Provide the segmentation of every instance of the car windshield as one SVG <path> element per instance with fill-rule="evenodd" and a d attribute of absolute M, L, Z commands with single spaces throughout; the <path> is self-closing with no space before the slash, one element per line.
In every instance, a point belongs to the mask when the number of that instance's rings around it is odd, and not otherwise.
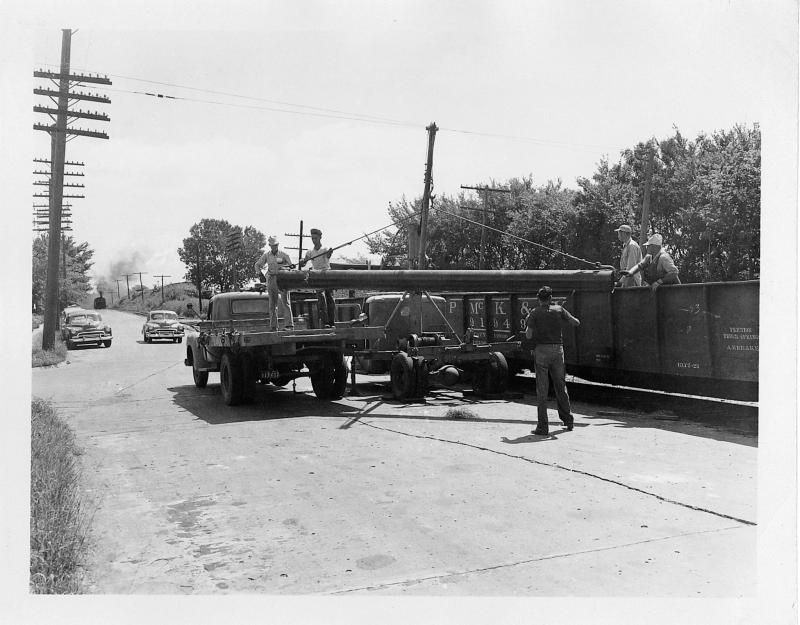
<path fill-rule="evenodd" d="M 233 300 L 231 303 L 231 310 L 233 314 L 247 314 L 268 315 L 268 300 L 265 298 L 251 298 L 249 299 Z"/>
<path fill-rule="evenodd" d="M 160 312 L 158 313 L 151 313 L 151 320 L 177 320 L 177 314 L 170 312 Z"/>
<path fill-rule="evenodd" d="M 100 321 L 100 314 L 82 313 L 84 314 L 71 315 L 69 318 L 69 323 L 74 324 L 83 324 Z"/>

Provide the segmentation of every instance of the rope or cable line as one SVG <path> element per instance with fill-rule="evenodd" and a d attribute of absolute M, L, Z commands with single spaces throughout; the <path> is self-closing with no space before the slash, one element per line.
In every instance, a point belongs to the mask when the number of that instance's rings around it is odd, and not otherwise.
<path fill-rule="evenodd" d="M 463 220 L 470 223 L 496 232 L 502 235 L 511 237 L 521 241 L 544 249 L 590 265 L 596 268 L 604 268 L 614 270 L 614 267 L 580 258 L 559 250 L 554 249 L 513 234 L 500 230 L 446 210 L 432 205 L 429 208 Z"/>
<path fill-rule="evenodd" d="M 115 74 L 105 74 L 111 77 L 212 94 L 235 98 L 245 99 L 298 108 L 316 112 L 297 111 L 267 107 L 247 106 L 230 103 L 135 91 L 104 88 L 107 90 L 169 99 L 254 109 L 311 116 L 341 119 L 371 123 L 419 128 L 425 124 L 374 115 L 359 113 L 265 98 L 171 83 Z M 532 142 L 540 145 L 558 147 L 592 153 L 597 149 L 607 149 L 618 150 L 619 148 L 605 145 L 573 143 L 540 139 L 532 137 L 440 127 L 439 131 L 520 141 Z M 58 67 L 54 64 L 40 63 L 37 65 Z"/>

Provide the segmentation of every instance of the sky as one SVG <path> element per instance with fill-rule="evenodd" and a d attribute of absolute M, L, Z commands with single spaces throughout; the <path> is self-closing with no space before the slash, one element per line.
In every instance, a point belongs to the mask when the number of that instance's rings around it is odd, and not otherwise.
<path fill-rule="evenodd" d="M 530 175 L 536 185 L 559 179 L 574 189 L 577 177 L 591 177 L 602 157 L 617 160 L 621 151 L 651 137 L 666 138 L 677 128 L 686 136 L 760 121 L 772 98 L 781 96 L 782 57 L 792 53 L 791 30 L 780 26 L 790 5 L 777 3 L 771 11 L 754 2 L 532 2 L 433 4 L 389 1 L 382 10 L 359 11 L 357 3 L 239 3 L 240 16 L 208 22 L 173 8 L 142 19 L 134 14 L 99 24 L 102 14 L 72 25 L 71 63 L 72 71 L 108 75 L 112 87 L 89 85 L 84 90 L 105 93 L 112 104 L 79 106 L 108 113 L 111 122 L 77 122 L 77 126 L 106 131 L 111 139 L 74 138 L 67 144 L 67 160 L 83 162 L 84 199 L 72 200 L 73 236 L 95 250 L 93 277 L 113 280 L 133 271 L 144 272 L 147 286 L 164 274 L 166 282 L 182 280 L 186 269 L 176 253 L 193 224 L 204 218 L 217 218 L 279 236 L 284 246 L 297 246 L 298 223 L 322 229 L 324 244 L 340 245 L 389 223 L 388 203 L 422 196 L 428 124 L 437 123 L 433 168 L 434 193 L 454 196 L 462 185 L 478 185 Z M 59 70 L 62 25 L 51 27 L 44 8 L 29 20 L 30 67 Z M 35 132 L 32 157 L 49 154 L 49 134 Z M 351 257 L 368 252 L 361 241 L 338 252 Z M 47 98 L 31 96 L 30 103 L 48 104 Z M 50 82 L 29 78 L 29 88 Z M 28 118 L 48 122 L 42 113 Z"/>
<path fill-rule="evenodd" d="M 796 500 L 788 501 L 780 487 L 796 475 L 796 390 L 798 6 L 796 0 L 666 0 L 322 1 L 186 0 L 109 2 L 0 0 L 0 159 L 2 163 L 5 260 L 0 267 L 5 302 L 0 323 L 8 356 L 0 362 L 0 373 L 14 388 L 4 405 L 10 414 L 25 415 L 30 399 L 27 322 L 33 181 L 33 159 L 49 154 L 49 137 L 31 126 L 47 118 L 33 112 L 36 68 L 58 69 L 62 28 L 73 28 L 71 69 L 110 77 L 109 105 L 83 105 L 109 114 L 111 122 L 81 122 L 78 126 L 107 131 L 110 140 L 76 138 L 67 144 L 67 160 L 84 162 L 85 199 L 73 200 L 73 237 L 94 249 L 94 278 L 110 280 L 140 270 L 147 287 L 163 274 L 166 282 L 182 280 L 185 270 L 176 253 L 194 222 L 215 217 L 280 236 L 287 247 L 299 226 L 322 228 L 324 244 L 339 245 L 388 224 L 388 203 L 422 196 L 428 124 L 437 123 L 433 170 L 434 194 L 457 195 L 461 187 L 531 175 L 536 186 L 557 179 L 574 189 L 578 177 L 591 177 L 601 159 L 618 160 L 620 151 L 652 137 L 663 139 L 679 130 L 686 138 L 757 121 L 762 129 L 762 363 L 759 446 L 759 510 L 778 511 L 759 530 L 761 571 L 785 562 L 786 534 L 778 519 L 796 519 Z M 758 607 L 766 623 L 784 585 L 797 582 L 791 567 L 760 586 L 758 603 L 702 603 L 714 613 L 702 622 L 732 622 Z M 518 601 L 504 601 L 483 612 L 472 602 L 458 602 L 465 623 L 471 610 L 485 622 L 519 622 Z M 25 501 L 26 463 L 7 465 L 3 454 L 0 484 Z M 211 614 L 237 615 L 243 623 L 253 613 L 227 602 L 220 612 L 204 612 L 204 602 L 167 612 L 179 622 L 182 611 L 205 623 Z M 103 622 L 103 614 L 60 602 L 64 622 Z M 609 605 L 590 602 L 585 623 L 621 622 Z M 2 452 L 29 447 L 23 426 L 0 435 Z M 663 612 L 649 609 L 647 622 L 669 622 L 687 604 L 673 601 Z M 420 614 L 448 619 L 456 605 L 421 603 Z M 297 603 L 273 598 L 257 612 L 265 615 L 278 604 L 304 623 Z M 4 535 L 25 535 L 28 518 L 1 519 Z M 46 608 L 23 596 L 15 605 L 18 613 L 44 617 Z M 536 615 L 563 615 L 563 603 L 536 601 Z M 129 623 L 145 607 L 160 615 L 151 597 L 130 604 Z M 399 622 L 404 610 L 388 610 L 381 622 Z M 355 243 L 340 252 L 351 257 L 367 250 Z M 327 622 L 357 622 L 335 611 Z M 16 577 L 4 586 L 24 591 Z"/>

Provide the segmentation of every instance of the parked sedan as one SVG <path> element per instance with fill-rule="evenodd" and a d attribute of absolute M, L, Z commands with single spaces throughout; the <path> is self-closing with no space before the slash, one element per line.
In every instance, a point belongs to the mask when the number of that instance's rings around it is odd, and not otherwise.
<path fill-rule="evenodd" d="M 174 311 L 168 310 L 154 310 L 149 312 L 147 320 L 142 329 L 143 338 L 146 343 L 150 343 L 155 339 L 161 340 L 166 339 L 179 343 L 181 342 L 184 336 L 184 326 L 180 323 L 177 315 Z"/>
<path fill-rule="evenodd" d="M 70 309 L 65 312 L 65 317 L 61 331 L 62 340 L 66 343 L 67 349 L 72 349 L 78 345 L 91 344 L 101 346 L 110 347 L 112 342 L 112 328 L 103 322 L 100 312 L 80 309 Z"/>

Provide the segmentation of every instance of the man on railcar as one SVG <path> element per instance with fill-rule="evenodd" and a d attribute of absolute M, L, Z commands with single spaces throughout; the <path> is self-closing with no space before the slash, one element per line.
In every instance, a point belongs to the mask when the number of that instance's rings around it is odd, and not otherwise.
<path fill-rule="evenodd" d="M 322 233 L 320 229 L 312 228 L 310 232 L 313 245 L 313 248 L 307 251 L 303 259 L 299 264 L 300 268 L 310 261 L 312 265 L 311 271 L 326 271 L 330 269 L 330 258 L 333 252 L 333 248 L 323 247 L 321 244 L 321 239 Z M 332 289 L 320 289 L 316 291 L 318 301 L 320 321 L 322 326 L 329 327 L 335 327 L 335 305 Z"/>
<path fill-rule="evenodd" d="M 624 224 L 615 229 L 618 239 L 622 244 L 620 263 L 620 269 L 622 272 L 629 271 L 635 267 L 642 259 L 641 249 L 637 242 L 632 237 L 632 230 L 629 225 Z M 632 275 L 623 275 L 616 285 L 624 288 L 636 286 L 641 286 L 641 275 L 637 273 Z"/>
<path fill-rule="evenodd" d="M 661 234 L 653 234 L 645 244 L 647 253 L 643 259 L 631 269 L 619 272 L 623 276 L 632 276 L 641 271 L 645 280 L 654 293 L 661 284 L 681 284 L 678 274 L 678 270 L 670 254 L 662 249 L 663 240 Z"/>
<path fill-rule="evenodd" d="M 580 321 L 563 307 L 552 303 L 552 289 L 547 285 L 538 290 L 538 305 L 531 310 L 526 319 L 526 338 L 534 342 L 534 351 L 537 397 L 537 411 L 538 423 L 533 435 L 549 435 L 549 427 L 547 408 L 547 403 L 549 388 L 549 376 L 553 377 L 559 417 L 569 432 L 573 429 L 574 420 L 565 381 L 565 366 L 562 331 L 562 323 L 567 323 L 574 326 L 580 325 Z"/>
<path fill-rule="evenodd" d="M 278 288 L 277 276 L 280 270 L 289 270 L 293 265 L 288 254 L 279 249 L 279 242 L 276 236 L 270 236 L 268 240 L 270 250 L 264 253 L 255 263 L 255 269 L 259 274 L 266 266 L 267 274 L 267 289 L 269 298 L 270 314 L 270 330 L 278 330 L 278 308 L 280 307 L 284 321 L 284 329 L 294 329 L 289 292 Z"/>

